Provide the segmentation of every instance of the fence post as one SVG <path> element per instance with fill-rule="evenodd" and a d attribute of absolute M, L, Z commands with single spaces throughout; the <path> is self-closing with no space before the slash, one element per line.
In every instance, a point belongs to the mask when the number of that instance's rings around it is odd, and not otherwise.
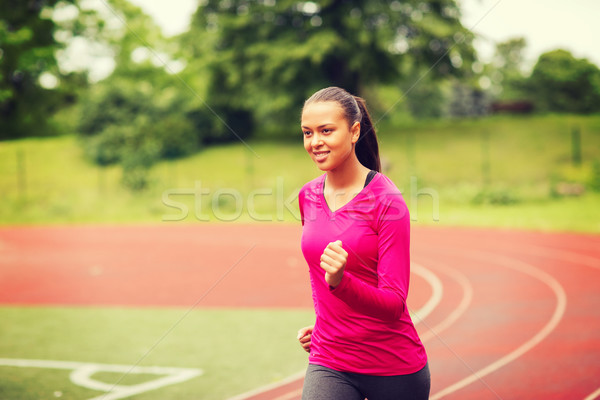
<path fill-rule="evenodd" d="M 489 131 L 485 130 L 481 132 L 481 153 L 482 157 L 481 168 L 482 179 L 484 188 L 488 188 L 491 182 L 491 172 L 490 149 L 490 135 Z"/>
<path fill-rule="evenodd" d="M 581 149 L 581 135 L 579 127 L 575 125 L 571 131 L 571 154 L 572 164 L 575 166 L 579 166 L 582 160 Z"/>
<path fill-rule="evenodd" d="M 245 171 L 247 180 L 248 190 L 251 191 L 254 187 L 255 182 L 254 181 L 254 157 L 248 149 L 244 149 L 242 150 L 246 155 Z"/>
<path fill-rule="evenodd" d="M 17 168 L 17 181 L 19 197 L 23 199 L 25 198 L 27 189 L 26 174 L 25 155 L 23 149 L 18 149 L 16 154 Z"/>
<path fill-rule="evenodd" d="M 414 131 L 410 130 L 406 134 L 406 142 L 407 158 L 409 166 L 410 175 L 416 175 L 416 143 Z"/>

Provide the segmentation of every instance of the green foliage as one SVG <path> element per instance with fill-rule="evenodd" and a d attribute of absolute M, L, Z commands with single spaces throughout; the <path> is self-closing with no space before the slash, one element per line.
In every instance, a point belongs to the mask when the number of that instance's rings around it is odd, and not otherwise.
<path fill-rule="evenodd" d="M 197 151 L 201 142 L 201 131 L 196 130 L 191 119 L 185 119 L 185 101 L 180 92 L 146 82 L 136 83 L 118 76 L 114 76 L 94 86 L 81 105 L 79 131 L 82 135 L 85 151 L 89 159 L 100 165 L 121 164 L 124 174 L 123 181 L 126 186 L 136 190 L 144 189 L 148 185 L 147 170 L 161 158 L 174 158 L 184 156 Z M 162 70 L 155 70 L 154 82 L 169 81 L 168 77 Z"/>
<path fill-rule="evenodd" d="M 542 54 L 539 58 L 527 83 L 530 94 L 535 97 L 536 106 L 543 111 L 552 111 L 578 113 L 590 113 L 600 111 L 600 69 L 585 59 L 577 59 L 569 52 L 565 50 L 556 50 Z"/>
<path fill-rule="evenodd" d="M 458 8 L 454 0 L 422 2 L 418 1 L 392 1 L 374 2 L 357 0 L 348 2 L 330 1 L 317 3 L 286 0 L 269 2 L 227 1 L 209 0 L 200 6 L 193 19 L 191 31 L 182 37 L 182 47 L 186 49 L 190 64 L 201 63 L 210 76 L 207 101 L 230 126 L 231 116 L 243 116 L 246 129 L 240 130 L 233 128 L 231 138 L 248 134 L 260 120 L 260 136 L 293 137 L 302 103 L 314 91 L 324 86 L 338 85 L 356 94 L 365 95 L 368 87 L 397 81 L 409 71 L 429 71 L 432 76 L 460 75 L 461 65 L 467 66 L 474 57 L 470 42 L 472 35 L 460 24 Z"/>
<path fill-rule="evenodd" d="M 503 101 L 524 100 L 530 97 L 526 89 L 527 81 L 524 70 L 524 53 L 527 43 L 524 37 L 517 37 L 497 44 L 495 53 L 492 62 L 485 67 L 485 73 L 490 78 L 491 90 L 497 100 Z"/>
<path fill-rule="evenodd" d="M 518 203 L 520 201 L 517 195 L 510 190 L 510 189 L 498 187 L 499 188 L 486 188 L 477 193 L 472 200 L 473 205 L 510 205 Z"/>
<path fill-rule="evenodd" d="M 173 73 L 181 67 L 174 58 L 177 47 L 172 46 L 173 42 L 163 37 L 154 22 L 137 7 L 124 0 L 111 0 L 94 12 L 83 13 L 72 29 L 78 31 L 93 43 L 103 46 L 115 55 L 116 66 L 111 76 L 93 85 L 82 98 L 79 107 L 80 120 L 78 128 L 86 154 L 90 160 L 101 166 L 119 164 L 123 171 L 123 182 L 126 187 L 136 190 L 146 189 L 150 182 L 147 170 L 160 159 L 170 159 L 185 156 L 197 151 L 213 131 L 212 115 L 198 109 L 198 93 L 192 90 Z"/>
<path fill-rule="evenodd" d="M 493 63 L 499 68 L 502 68 L 504 75 L 513 76 L 517 76 L 522 75 L 522 71 L 524 60 L 524 50 L 527 44 L 526 39 L 522 37 L 517 37 L 497 44 Z"/>
<path fill-rule="evenodd" d="M 428 76 L 421 79 L 419 76 L 412 75 L 403 81 L 406 82 L 402 85 L 403 91 L 406 95 L 407 106 L 412 116 L 419 119 L 436 118 L 443 117 L 446 113 L 447 95 L 444 90 L 444 85 L 440 82 Z"/>
<path fill-rule="evenodd" d="M 495 101 L 510 103 L 515 101 L 533 103 L 536 112 L 591 113 L 600 111 L 600 69 L 585 59 L 577 59 L 569 52 L 565 50 L 554 50 L 540 55 L 535 66 L 528 77 L 524 69 L 524 50 L 526 46 L 525 38 L 514 38 L 496 45 L 496 51 L 492 62 L 481 68 L 481 82 L 486 82 L 487 91 Z"/>
<path fill-rule="evenodd" d="M 39 82 L 40 75 L 48 71 L 56 72 L 57 66 L 54 54 L 59 45 L 53 38 L 55 24 L 48 16 L 48 11 L 57 4 L 59 0 L 31 1 L 6 0 L 0 2 L 0 139 L 15 138 L 29 136 L 38 136 L 52 133 L 52 129 L 47 123 L 48 118 L 63 100 L 57 91 L 45 89 Z M 67 0 L 62 3 L 74 2 Z"/>

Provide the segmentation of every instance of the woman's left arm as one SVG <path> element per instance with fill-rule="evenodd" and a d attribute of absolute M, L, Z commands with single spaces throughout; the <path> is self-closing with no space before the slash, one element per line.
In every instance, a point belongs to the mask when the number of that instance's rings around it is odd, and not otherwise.
<path fill-rule="evenodd" d="M 410 217 L 404 200 L 398 194 L 377 216 L 378 248 L 378 264 L 377 268 L 378 282 L 377 286 L 372 286 L 355 277 L 350 272 L 345 272 L 339 284 L 331 290 L 333 294 L 358 311 L 383 320 L 398 320 L 405 310 L 410 276 Z M 352 249 L 346 248 L 348 252 L 357 253 Z"/>

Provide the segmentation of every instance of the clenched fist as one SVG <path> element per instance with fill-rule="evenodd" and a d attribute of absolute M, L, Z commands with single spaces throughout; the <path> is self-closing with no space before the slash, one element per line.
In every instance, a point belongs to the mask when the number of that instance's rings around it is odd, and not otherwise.
<path fill-rule="evenodd" d="M 339 240 L 328 244 L 320 258 L 320 266 L 325 272 L 325 281 L 332 287 L 337 287 L 341 281 L 347 261 L 348 254 L 342 247 L 342 242 Z"/>
<path fill-rule="evenodd" d="M 299 340 L 300 344 L 305 351 L 310 353 L 311 341 L 312 333 L 315 325 L 311 325 L 303 328 L 298 331 L 297 339 Z"/>

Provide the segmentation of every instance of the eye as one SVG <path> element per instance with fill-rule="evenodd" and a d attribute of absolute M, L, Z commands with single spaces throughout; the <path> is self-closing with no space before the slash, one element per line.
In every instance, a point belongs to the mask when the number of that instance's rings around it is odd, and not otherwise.
<path fill-rule="evenodd" d="M 311 135 L 311 131 L 310 131 L 307 130 L 303 131 L 304 136 L 307 137 L 305 136 L 309 136 Z"/>
<path fill-rule="evenodd" d="M 332 129 L 326 128 L 325 128 L 321 131 L 325 134 L 328 134 L 332 132 Z"/>

